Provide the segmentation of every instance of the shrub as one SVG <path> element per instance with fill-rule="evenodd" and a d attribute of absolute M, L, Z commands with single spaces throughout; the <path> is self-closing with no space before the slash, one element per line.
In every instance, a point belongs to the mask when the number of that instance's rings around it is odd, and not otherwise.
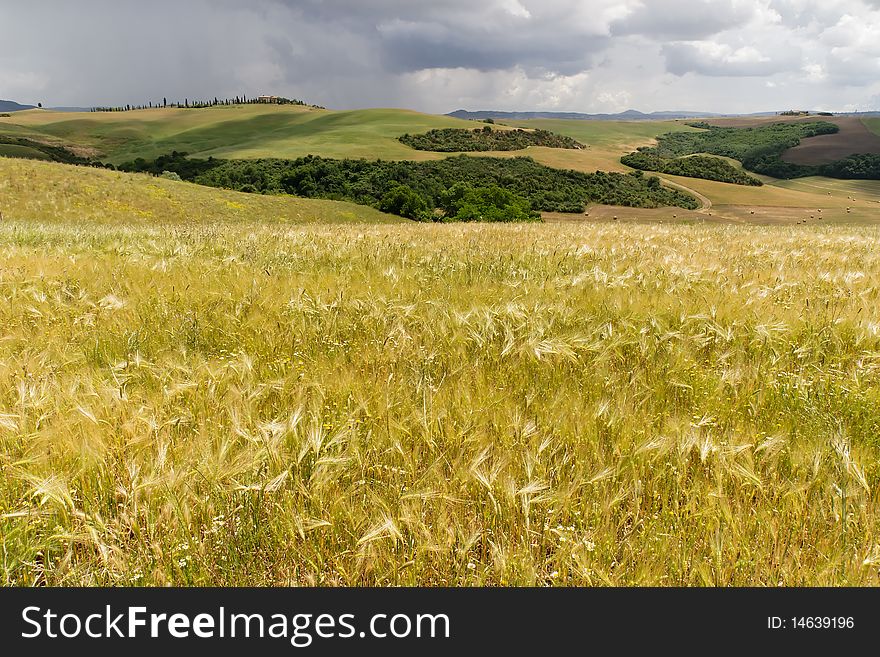
<path fill-rule="evenodd" d="M 488 125 L 470 130 L 450 128 L 446 129 L 435 129 L 419 135 L 404 134 L 398 140 L 417 150 L 441 152 L 507 151 L 524 149 L 530 146 L 541 146 L 553 148 L 580 149 L 584 146 L 572 138 L 540 129 L 528 131 L 522 129 L 506 130 L 497 130 Z"/>
<path fill-rule="evenodd" d="M 759 186 L 763 184 L 760 180 L 735 167 L 726 161 L 717 157 L 696 155 L 671 159 L 662 157 L 656 153 L 654 149 L 643 149 L 620 158 L 622 163 L 639 171 L 645 170 L 674 175 L 711 180 L 743 185 Z"/>

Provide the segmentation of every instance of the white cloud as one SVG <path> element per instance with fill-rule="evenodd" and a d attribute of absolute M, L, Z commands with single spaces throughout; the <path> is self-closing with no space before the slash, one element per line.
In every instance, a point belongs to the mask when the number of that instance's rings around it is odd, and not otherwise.
<path fill-rule="evenodd" d="M 0 98 L 48 104 L 102 104 L 271 92 L 298 97 L 332 107 L 405 106 L 438 113 L 457 108 L 542 109 L 585 111 L 696 109 L 715 111 L 756 111 L 785 107 L 872 106 L 880 96 L 880 0 L 461 0 L 370 0 L 254 0 L 246 4 L 229 0 L 155 0 L 149 4 L 132 0 L 43 0 L 38 3 L 4 3 L 0 9 Z"/>
<path fill-rule="evenodd" d="M 614 113 L 623 111 L 631 107 L 632 95 L 630 92 L 623 90 L 615 91 L 602 91 L 598 93 L 597 98 L 604 112 Z"/>
<path fill-rule="evenodd" d="M 827 79 L 827 75 L 821 64 L 813 63 L 803 65 L 802 69 L 806 75 L 806 79 L 811 82 L 821 82 Z"/>
<path fill-rule="evenodd" d="M 503 9 L 513 16 L 527 19 L 532 17 L 531 12 L 518 1 L 520 0 L 506 0 L 501 3 Z"/>

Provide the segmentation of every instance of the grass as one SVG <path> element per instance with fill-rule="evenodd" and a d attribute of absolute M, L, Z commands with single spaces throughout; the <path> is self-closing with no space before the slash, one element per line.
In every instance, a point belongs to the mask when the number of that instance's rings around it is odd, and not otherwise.
<path fill-rule="evenodd" d="M 680 121 L 609 121 L 542 119 L 514 121 L 508 123 L 525 128 L 539 128 L 566 135 L 598 147 L 610 147 L 617 151 L 635 150 L 637 146 L 649 143 L 659 135 L 674 131 L 699 132 L 698 128 L 693 128 Z"/>
<path fill-rule="evenodd" d="M 773 181 L 774 185 L 781 188 L 801 191 L 834 197 L 851 202 L 854 197 L 857 201 L 875 202 L 880 201 L 880 181 L 870 180 L 845 180 L 820 177 L 808 177 L 794 180 L 784 180 Z"/>
<path fill-rule="evenodd" d="M 660 175 L 663 179 L 672 181 L 706 196 L 716 205 L 733 207 L 730 216 L 748 214 L 754 207 L 781 208 L 821 208 L 833 211 L 858 206 L 861 218 L 868 222 L 874 219 L 875 201 L 880 200 L 880 193 L 876 181 L 842 180 L 814 177 L 791 181 L 784 181 L 756 174 L 766 185 L 759 188 L 676 176 Z M 529 148 L 526 153 L 542 163 L 550 166 L 591 172 L 595 170 L 626 171 L 632 170 L 619 162 L 621 156 L 641 146 L 652 145 L 657 136 L 668 132 L 683 131 L 699 131 L 680 121 L 642 121 L 636 122 L 610 121 L 530 120 L 510 123 L 521 127 L 542 128 L 572 137 L 587 144 L 589 148 L 583 151 L 566 151 L 558 149 Z M 729 158 L 721 158 L 741 169 L 741 162 Z M 856 198 L 858 202 L 852 203 L 850 196 Z"/>
<path fill-rule="evenodd" d="M 0 133 L 36 135 L 91 151 L 94 156 L 115 164 L 139 157 L 150 159 L 177 150 L 201 157 L 246 158 L 278 157 L 293 158 L 313 154 L 329 157 L 366 157 L 372 159 L 437 159 L 440 155 L 415 151 L 396 140 L 404 133 L 421 133 L 433 128 L 456 127 L 472 128 L 474 123 L 448 117 L 428 115 L 406 110 L 382 109 L 331 111 L 294 106 L 249 105 L 200 109 L 157 109 L 126 112 L 68 113 L 37 111 L 18 113 L 10 119 L 0 120 Z"/>
<path fill-rule="evenodd" d="M 783 180 L 760 174 L 748 173 L 766 184 L 783 189 L 802 191 L 812 194 L 820 194 L 827 195 L 829 191 L 833 192 L 857 194 L 861 192 L 872 198 L 880 198 L 880 185 L 877 181 L 859 180 L 845 180 L 820 177 L 810 177 L 787 180 Z M 726 162 L 736 169 L 744 170 L 742 163 L 738 160 L 728 157 L 706 153 L 697 153 L 683 157 L 706 156 L 715 157 Z"/>
<path fill-rule="evenodd" d="M 480 126 L 473 122 L 397 109 L 378 109 L 337 112 L 293 106 L 249 105 L 203 109 L 159 109 L 127 112 L 71 114 L 41 110 L 14 113 L 10 118 L 0 119 L 0 133 L 72 147 L 80 156 L 99 157 L 116 164 L 139 157 L 151 158 L 177 150 L 197 155 L 233 158 L 298 157 L 311 153 L 329 157 L 364 157 L 370 159 L 436 159 L 450 155 L 419 151 L 406 147 L 396 139 L 404 133 L 419 134 L 433 128 Z M 630 171 L 618 158 L 640 146 L 651 145 L 657 136 L 670 131 L 695 130 L 678 121 L 596 121 L 532 120 L 510 123 L 521 127 L 546 129 L 575 138 L 589 147 L 581 151 L 535 147 L 516 152 L 482 153 L 502 157 L 528 155 L 547 166 L 585 171 Z M 820 208 L 829 203 L 826 191 L 812 186 L 780 184 L 759 189 L 697 180 L 664 176 L 709 197 L 717 205 Z M 843 181 L 855 185 L 848 193 L 860 197 L 871 191 L 871 181 Z"/>
<path fill-rule="evenodd" d="M 619 162 L 621 156 L 634 150 L 640 146 L 652 145 L 659 135 L 674 131 L 698 131 L 680 122 L 670 121 L 595 121 L 537 119 L 508 122 L 512 125 L 525 128 L 540 128 L 571 137 L 587 145 L 589 149 L 582 151 L 562 151 L 558 149 L 536 148 L 528 149 L 528 153 L 546 165 L 564 168 L 573 168 L 585 171 L 603 170 L 608 171 L 627 171 L 632 170 Z"/>
<path fill-rule="evenodd" d="M 862 121 L 869 130 L 875 134 L 880 135 L 880 118 L 874 117 L 872 118 L 863 118 Z"/>
<path fill-rule="evenodd" d="M 25 146 L 13 144 L 4 144 L 0 143 L 0 157 L 15 158 L 46 160 L 51 159 L 48 155 L 36 149 Z"/>
<path fill-rule="evenodd" d="M 870 191 L 876 187 L 875 181 L 834 181 L 830 179 L 814 177 L 801 179 L 797 181 L 779 181 L 765 177 L 760 178 L 766 183 L 761 187 L 752 187 L 663 174 L 661 178 L 673 181 L 708 196 L 714 203 L 747 206 L 799 207 L 806 208 L 835 208 L 856 207 L 876 210 L 876 199 Z M 852 197 L 857 190 L 856 201 L 852 201 Z"/>
<path fill-rule="evenodd" d="M 144 175 L 119 173 L 100 169 L 11 159 L 0 159 L 0 212 L 6 218 L 35 223 L 45 222 L 143 225 L 170 224 L 198 224 L 206 221 L 254 223 L 392 223 L 404 220 L 357 204 L 283 196 L 267 196 L 226 191 Z"/>
<path fill-rule="evenodd" d="M 474 128 L 483 124 L 443 116 L 427 115 L 400 109 L 376 109 L 345 111 L 331 111 L 292 106 L 247 105 L 204 109 L 158 109 L 127 112 L 74 114 L 43 111 L 18 112 L 12 118 L 0 120 L 0 133 L 46 140 L 55 143 L 65 143 L 116 164 L 139 157 L 150 159 L 177 149 L 198 157 L 248 158 L 294 158 L 310 154 L 339 158 L 350 157 L 426 160 L 448 155 L 415 150 L 400 143 L 397 138 L 406 133 L 419 134 L 435 128 Z M 695 130 L 679 122 L 570 121 L 550 120 L 533 120 L 510 123 L 520 127 L 545 129 L 572 137 L 589 145 L 586 151 L 563 151 L 535 146 L 524 151 L 491 153 L 500 156 L 531 155 L 546 165 L 588 171 L 624 171 L 629 169 L 619 164 L 619 156 L 641 145 L 650 144 L 657 135 L 674 130 Z"/>
<path fill-rule="evenodd" d="M 0 160 L 4 219 L 0 226 L 0 581 L 4 584 L 637 585 L 880 585 L 878 528 L 880 360 L 880 228 L 856 225 L 782 226 L 548 223 L 543 225 L 295 224 L 251 208 L 242 218 L 209 211 L 248 199 L 214 190 L 84 169 Z M 91 206 L 100 188 L 128 204 L 153 204 L 152 183 L 192 205 L 180 215 L 102 219 Z M 298 201 L 249 196 L 262 204 Z"/>

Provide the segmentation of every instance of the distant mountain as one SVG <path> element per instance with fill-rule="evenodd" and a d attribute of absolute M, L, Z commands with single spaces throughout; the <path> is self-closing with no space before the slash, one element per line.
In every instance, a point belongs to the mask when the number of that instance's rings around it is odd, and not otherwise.
<path fill-rule="evenodd" d="M 32 109 L 36 107 L 32 105 L 23 105 L 13 101 L 4 100 L 0 100 L 0 112 L 11 112 Z"/>
<path fill-rule="evenodd" d="M 592 114 L 572 112 L 517 112 L 491 111 L 468 111 L 460 109 L 448 114 L 448 116 L 464 119 L 483 120 L 488 118 L 514 120 L 543 119 L 601 120 L 660 120 L 687 119 L 730 116 L 735 115 L 706 112 L 680 111 L 664 111 L 645 113 L 635 110 L 629 110 L 614 114 L 601 113 L 597 114 Z M 757 113 L 754 115 L 774 114 L 770 113 Z"/>

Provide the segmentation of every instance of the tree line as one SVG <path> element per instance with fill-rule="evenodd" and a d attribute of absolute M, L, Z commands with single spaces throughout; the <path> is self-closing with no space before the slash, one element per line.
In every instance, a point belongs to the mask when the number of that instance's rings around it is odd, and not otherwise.
<path fill-rule="evenodd" d="M 636 207 L 677 206 L 692 209 L 699 207 L 699 201 L 688 193 L 662 186 L 658 177 L 644 175 L 639 171 L 628 174 L 602 172 L 588 173 L 547 167 L 528 157 L 503 158 L 460 156 L 426 162 L 323 158 L 312 155 L 296 159 L 229 160 L 188 158 L 185 153 L 176 152 L 149 161 L 142 158 L 120 165 L 121 170 L 161 175 L 165 172 L 176 173 L 184 180 L 215 187 L 253 193 L 285 193 L 303 197 L 350 201 L 419 220 L 499 220 L 504 216 L 513 216 L 523 221 L 540 211 L 583 212 L 587 203 Z"/>
<path fill-rule="evenodd" d="M 138 110 L 164 108 L 206 108 L 222 106 L 264 104 L 293 105 L 311 107 L 317 109 L 327 109 L 321 106 L 307 103 L 301 100 L 274 96 L 268 101 L 255 96 L 250 98 L 244 95 L 221 99 L 217 97 L 207 100 L 190 100 L 186 97 L 183 102 L 178 101 L 169 103 L 167 98 L 154 102 L 150 101 L 145 104 L 134 105 L 128 104 L 120 106 L 98 106 L 90 108 L 90 112 L 120 112 Z"/>

